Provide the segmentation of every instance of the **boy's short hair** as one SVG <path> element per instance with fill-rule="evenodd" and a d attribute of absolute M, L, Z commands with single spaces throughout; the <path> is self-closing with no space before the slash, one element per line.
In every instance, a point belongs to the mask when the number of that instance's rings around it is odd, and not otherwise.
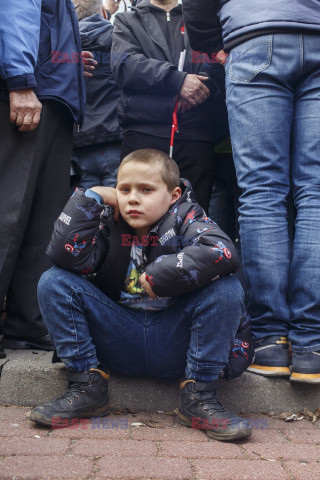
<path fill-rule="evenodd" d="M 75 0 L 74 2 L 75 6 L 75 10 L 77 14 L 79 22 L 81 19 L 88 17 L 97 13 L 101 14 L 102 12 L 103 4 L 102 0 Z"/>
<path fill-rule="evenodd" d="M 165 153 L 161 151 L 154 149 L 141 149 L 133 152 L 126 156 L 122 161 L 119 167 L 119 170 L 124 165 L 130 162 L 138 162 L 150 165 L 159 165 L 161 170 L 161 174 L 163 182 L 165 183 L 169 192 L 180 185 L 180 172 L 176 162 L 172 159 Z"/>

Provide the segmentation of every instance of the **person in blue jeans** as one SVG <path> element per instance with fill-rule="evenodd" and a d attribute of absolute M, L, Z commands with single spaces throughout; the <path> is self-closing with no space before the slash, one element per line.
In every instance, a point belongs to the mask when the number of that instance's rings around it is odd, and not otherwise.
<path fill-rule="evenodd" d="M 108 385 L 109 371 L 136 377 L 169 378 L 182 377 L 178 421 L 184 425 L 204 429 L 210 437 L 220 440 L 233 440 L 247 437 L 252 433 L 249 424 L 226 410 L 216 398 L 219 376 L 227 371 L 234 377 L 234 362 L 228 360 L 230 349 L 238 351 L 234 358 L 241 363 L 239 374 L 250 364 L 251 356 L 242 289 L 238 280 L 230 274 L 238 269 L 239 263 L 237 252 L 231 241 L 197 204 L 190 183 L 180 178 L 177 164 L 166 154 L 156 150 L 139 150 L 127 156 L 120 165 L 116 189 L 105 187 L 95 187 L 86 191 L 77 190 L 65 207 L 56 223 L 51 242 L 47 252 L 56 265 L 42 276 L 38 286 L 38 294 L 41 310 L 57 353 L 68 369 L 69 391 L 62 397 L 37 407 L 31 413 L 30 420 L 50 426 L 55 418 L 68 420 L 106 415 L 111 411 L 108 402 Z M 241 330 L 237 331 L 241 320 Z"/>
<path fill-rule="evenodd" d="M 79 27 L 82 49 L 92 53 L 96 62 L 94 71 L 91 76 L 86 78 L 86 111 L 83 124 L 79 129 L 74 129 L 72 158 L 76 169 L 80 171 L 80 179 L 77 186 L 87 188 L 98 185 L 114 187 L 116 183 L 117 173 L 120 162 L 121 147 L 123 134 L 117 116 L 117 108 L 120 97 L 120 91 L 113 78 L 110 64 L 113 26 L 110 21 L 111 15 L 115 14 L 119 7 L 119 2 L 112 0 L 107 0 L 104 7 L 102 0 L 75 0 L 76 10 L 79 21 Z M 119 57 L 120 62 L 125 60 Z"/>
<path fill-rule="evenodd" d="M 320 244 L 318 239 L 320 231 L 320 68 L 319 57 L 320 25 L 320 0 L 299 1 L 247 0 L 245 7 L 236 0 L 201 0 L 197 2 L 183 0 L 187 28 L 192 48 L 210 52 L 211 58 L 223 60 L 222 48 L 230 55 L 225 63 L 226 73 L 226 96 L 233 153 L 239 186 L 242 192 L 240 199 L 240 233 L 244 273 L 248 282 L 248 306 L 255 342 L 255 360 L 248 370 L 262 375 L 285 376 L 296 382 L 320 383 Z M 290 209 L 291 195 L 293 196 L 295 215 L 293 230 Z M 290 359 L 289 342 L 292 348 L 292 360 Z"/>

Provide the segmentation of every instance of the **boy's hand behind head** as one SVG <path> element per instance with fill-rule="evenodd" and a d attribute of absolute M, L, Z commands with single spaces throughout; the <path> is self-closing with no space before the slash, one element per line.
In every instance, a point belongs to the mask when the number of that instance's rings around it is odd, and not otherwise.
<path fill-rule="evenodd" d="M 113 216 L 115 221 L 119 221 L 119 209 L 117 197 L 115 188 L 99 186 L 96 186 L 96 187 L 89 188 L 93 191 L 94 191 L 100 195 L 103 199 L 104 204 L 107 205 L 111 206 L 114 210 L 114 212 Z"/>

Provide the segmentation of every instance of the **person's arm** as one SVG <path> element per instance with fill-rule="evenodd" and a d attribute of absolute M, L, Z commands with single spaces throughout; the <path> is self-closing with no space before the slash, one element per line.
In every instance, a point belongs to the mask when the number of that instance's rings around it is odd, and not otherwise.
<path fill-rule="evenodd" d="M 222 35 L 222 31 L 218 16 L 219 6 L 219 0 L 182 0 L 184 20 L 190 43 L 192 50 L 203 52 L 211 54 L 217 53 L 223 48 Z"/>
<path fill-rule="evenodd" d="M 203 215 L 203 211 L 199 206 L 190 203 L 190 207 L 186 217 L 177 233 L 177 240 L 181 241 L 182 247 L 181 251 L 175 254 L 165 255 L 162 260 L 151 263 L 146 267 L 146 278 L 156 296 L 179 296 L 207 286 L 214 280 L 239 270 L 240 264 L 239 255 L 231 240 L 215 223 Z"/>
<path fill-rule="evenodd" d="M 79 274 L 90 275 L 98 271 L 106 256 L 108 247 L 105 240 L 102 232 L 105 227 L 105 222 L 111 215 L 111 209 L 103 205 L 103 200 L 101 196 L 91 190 L 84 191 L 80 190 L 76 191 L 67 203 L 59 217 L 55 223 L 51 241 L 47 249 L 47 254 L 54 263 L 59 266 Z"/>
<path fill-rule="evenodd" d="M 38 55 L 41 11 L 41 0 L 25 0 L 22 4 L 20 0 L 0 0 L 0 9 L 1 13 L 0 20 L 0 76 L 6 82 L 8 90 L 10 93 L 10 121 L 14 123 L 19 127 L 19 131 L 31 131 L 36 127 L 40 120 L 41 104 L 34 93 L 33 89 L 37 86 L 34 73 Z"/>
<path fill-rule="evenodd" d="M 127 15 L 119 13 L 116 17 L 114 23 L 113 40 L 111 54 L 111 68 L 115 79 L 120 88 L 127 88 L 134 92 L 139 92 L 146 91 L 150 93 L 154 91 L 159 94 L 168 93 L 178 94 L 180 91 L 187 74 L 184 72 L 180 72 L 176 66 L 170 62 L 147 58 L 144 53 L 135 36 L 127 19 Z"/>

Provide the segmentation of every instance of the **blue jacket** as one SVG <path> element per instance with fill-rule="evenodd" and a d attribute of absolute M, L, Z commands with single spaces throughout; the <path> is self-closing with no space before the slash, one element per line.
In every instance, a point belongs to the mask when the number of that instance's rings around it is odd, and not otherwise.
<path fill-rule="evenodd" d="M 120 141 L 122 136 L 117 115 L 117 108 L 120 96 L 120 91 L 113 78 L 110 63 L 110 56 L 112 39 L 113 27 L 112 23 L 98 14 L 94 14 L 89 17 L 82 19 L 79 24 L 82 49 L 92 52 L 98 63 L 91 78 L 85 78 L 86 90 L 86 111 L 84 123 L 80 131 L 75 133 L 74 138 L 74 148 L 90 145 L 116 141 Z"/>
<path fill-rule="evenodd" d="M 55 99 L 65 104 L 70 110 L 76 123 L 82 123 L 85 105 L 85 91 L 83 79 L 83 67 L 80 56 L 81 50 L 78 22 L 71 0 L 10 0 L 0 0 L 0 100 L 8 100 L 8 91 L 15 90 L 33 88 L 39 99 Z"/>
<path fill-rule="evenodd" d="M 225 50 L 229 50 L 235 45 L 255 36 L 283 31 L 306 32 L 320 32 L 320 0 L 248 0 L 244 1 L 234 0 L 190 0 L 183 0 L 183 7 L 187 30 L 192 48 L 204 52 L 217 52 L 224 46 Z"/>

